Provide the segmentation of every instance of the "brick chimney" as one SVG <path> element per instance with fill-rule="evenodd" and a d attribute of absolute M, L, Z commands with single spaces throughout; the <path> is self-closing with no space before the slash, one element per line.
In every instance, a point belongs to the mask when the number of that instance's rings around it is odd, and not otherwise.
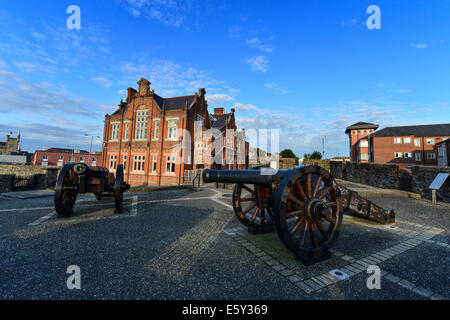
<path fill-rule="evenodd" d="M 214 108 L 214 115 L 223 115 L 224 113 L 224 108 Z"/>

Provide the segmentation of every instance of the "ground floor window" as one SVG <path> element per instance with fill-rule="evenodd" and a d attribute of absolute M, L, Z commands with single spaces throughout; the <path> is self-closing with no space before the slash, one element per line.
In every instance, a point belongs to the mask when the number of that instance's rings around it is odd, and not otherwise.
<path fill-rule="evenodd" d="M 143 155 L 134 155 L 133 171 L 138 172 L 144 172 L 145 160 L 145 156 Z"/>
<path fill-rule="evenodd" d="M 157 156 L 153 156 L 152 163 L 152 172 L 156 172 L 157 170 Z"/>
<path fill-rule="evenodd" d="M 402 152 L 395 152 L 395 158 L 402 158 Z"/>
<path fill-rule="evenodd" d="M 117 155 L 110 155 L 110 164 L 109 169 L 111 170 L 115 170 L 117 165 Z"/>
<path fill-rule="evenodd" d="M 436 157 L 435 153 L 427 153 L 427 159 L 436 159 Z"/>
<path fill-rule="evenodd" d="M 175 156 L 167 156 L 166 161 L 166 172 L 169 173 L 174 173 L 175 171 Z"/>
<path fill-rule="evenodd" d="M 419 153 L 415 153 L 415 161 L 420 161 L 421 159 L 421 154 Z"/>
<path fill-rule="evenodd" d="M 126 171 L 127 157 L 126 155 L 123 155 L 123 167 L 124 171 Z"/>

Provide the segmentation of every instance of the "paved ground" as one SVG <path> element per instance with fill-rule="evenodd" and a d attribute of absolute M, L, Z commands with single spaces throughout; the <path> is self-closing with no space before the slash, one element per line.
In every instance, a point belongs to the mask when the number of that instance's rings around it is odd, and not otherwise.
<path fill-rule="evenodd" d="M 332 258 L 311 266 L 305 266 L 299 263 L 274 234 L 250 235 L 235 218 L 232 211 L 230 190 L 203 189 L 200 193 L 182 189 L 129 194 L 125 195 L 125 209 L 123 215 L 113 215 L 112 200 L 97 201 L 93 196 L 83 195 L 78 198 L 74 216 L 68 219 L 56 219 L 53 209 L 53 197 L 26 199 L 0 197 L 0 299 L 431 299 L 442 299 L 450 297 L 449 264 L 449 205 L 432 206 L 427 200 L 398 198 L 371 198 L 379 206 L 395 208 L 398 222 L 392 227 L 381 226 L 350 217 L 345 218 Z M 368 290 L 367 285 L 367 266 L 376 264 L 382 269 L 381 289 Z M 67 275 L 66 270 L 69 265 L 78 265 L 81 270 L 81 290 L 69 290 L 66 286 Z M 338 268 L 347 278 L 341 281 L 328 272 Z"/>

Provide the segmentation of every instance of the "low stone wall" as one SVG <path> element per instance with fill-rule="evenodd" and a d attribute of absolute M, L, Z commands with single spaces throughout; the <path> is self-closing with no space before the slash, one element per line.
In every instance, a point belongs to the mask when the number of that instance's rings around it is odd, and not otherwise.
<path fill-rule="evenodd" d="M 10 164 L 0 164 L 0 176 L 2 176 L 4 180 L 0 180 L 0 192 L 7 192 L 12 191 L 12 187 L 14 182 L 14 176 L 23 177 L 35 176 L 36 182 L 36 189 L 40 189 L 53 188 L 56 183 L 57 177 L 61 168 L 61 167 L 36 166 L 32 165 Z"/>
<path fill-rule="evenodd" d="M 324 168 L 328 171 L 330 171 L 330 164 L 331 160 L 319 160 L 307 159 L 303 159 L 303 165 L 316 165 L 320 166 Z"/>
<path fill-rule="evenodd" d="M 405 170 L 394 164 L 355 163 L 351 162 L 330 161 L 330 171 L 334 177 L 345 180 L 387 189 L 395 189 L 413 192 L 420 194 L 425 198 L 431 199 L 431 192 L 428 188 L 431 183 L 437 174 L 443 172 L 450 173 L 450 167 L 413 166 L 410 171 Z M 450 181 L 447 181 L 445 186 L 450 185 Z"/>
<path fill-rule="evenodd" d="M 12 175 L 0 174 L 0 193 L 6 192 L 10 192 L 12 190 L 12 186 L 14 179 L 14 175 Z"/>

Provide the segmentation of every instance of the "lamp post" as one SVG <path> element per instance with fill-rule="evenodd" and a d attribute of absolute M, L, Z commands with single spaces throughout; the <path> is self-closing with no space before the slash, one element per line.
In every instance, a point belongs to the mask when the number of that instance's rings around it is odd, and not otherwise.
<path fill-rule="evenodd" d="M 90 136 L 91 138 L 90 147 L 88 160 L 88 164 L 89 166 L 93 165 L 91 163 L 91 157 L 92 147 L 93 139 L 94 137 L 99 138 L 101 137 L 99 136 L 97 136 L 88 134 L 84 134 L 84 136 Z"/>

